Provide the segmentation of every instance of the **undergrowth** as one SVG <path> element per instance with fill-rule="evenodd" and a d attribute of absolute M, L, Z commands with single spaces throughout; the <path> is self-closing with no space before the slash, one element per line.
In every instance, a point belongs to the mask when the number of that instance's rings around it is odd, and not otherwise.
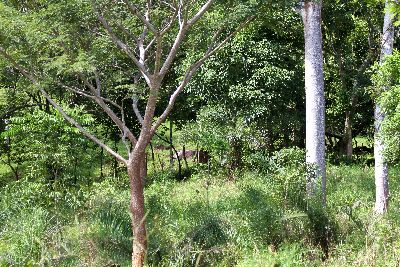
<path fill-rule="evenodd" d="M 378 218 L 373 215 L 374 192 L 373 169 L 354 165 L 340 166 L 328 166 L 328 205 L 324 208 L 305 198 L 304 166 L 285 160 L 286 155 L 295 152 L 284 152 L 263 169 L 257 169 L 255 164 L 252 171 L 243 171 L 233 180 L 221 174 L 210 174 L 206 171 L 195 172 L 187 181 L 176 181 L 165 175 L 154 175 L 146 188 L 147 224 L 149 243 L 147 266 L 400 266 L 400 261 L 400 186 L 394 171 L 392 176 L 390 212 L 385 216 Z M 102 182 L 66 190 L 62 187 L 54 188 L 42 183 L 23 181 L 11 183 L 1 189 L 0 202 L 0 266 L 130 266 L 132 235 L 130 227 L 129 200 L 129 190 L 123 180 L 106 179 Z"/>

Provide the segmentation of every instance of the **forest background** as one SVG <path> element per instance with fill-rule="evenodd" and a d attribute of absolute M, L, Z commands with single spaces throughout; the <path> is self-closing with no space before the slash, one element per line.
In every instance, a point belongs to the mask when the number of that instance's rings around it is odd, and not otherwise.
<path fill-rule="evenodd" d="M 91 1 L 1 0 L 0 8 L 0 266 L 214 266 L 400 266 L 400 205 L 398 164 L 400 156 L 400 54 L 396 51 L 398 5 L 394 2 L 373 0 L 277 1 Z M 317 23 L 322 50 L 320 64 L 323 77 L 319 82 L 325 108 L 307 100 L 307 22 Z M 307 106 L 316 108 L 323 113 L 322 136 L 323 163 L 309 161 L 306 136 L 312 127 L 307 122 Z M 390 54 L 385 52 L 388 33 L 392 34 Z M 377 141 L 384 146 L 382 158 L 375 146 Z M 322 7 L 322 14 L 307 11 L 308 6 L 317 11 Z M 378 180 L 385 184 L 380 192 Z"/>

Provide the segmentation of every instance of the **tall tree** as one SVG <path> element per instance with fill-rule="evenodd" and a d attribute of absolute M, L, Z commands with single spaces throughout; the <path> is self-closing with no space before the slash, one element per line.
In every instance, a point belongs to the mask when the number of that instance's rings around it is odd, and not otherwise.
<path fill-rule="evenodd" d="M 388 177 L 388 165 L 384 158 L 383 153 L 385 146 L 381 137 L 381 126 L 385 116 L 384 112 L 381 107 L 380 104 L 376 103 L 374 115 L 375 119 L 374 153 L 375 159 L 375 182 L 376 188 L 375 213 L 378 214 L 382 214 L 386 212 L 388 207 L 389 194 Z M 387 56 L 393 54 L 394 34 L 393 15 L 390 10 L 391 1 L 386 0 L 385 5 L 385 12 L 384 21 L 381 44 L 381 50 L 380 65 L 383 65 Z M 383 87 L 378 89 L 383 90 L 388 88 Z"/>
<path fill-rule="evenodd" d="M 322 183 L 321 187 L 322 201 L 324 204 L 326 200 L 325 194 L 326 188 L 325 153 L 325 109 L 324 86 L 323 63 L 322 44 L 321 15 L 322 1 L 310 1 L 308 0 L 304 2 L 301 10 L 304 26 L 305 50 L 305 79 L 306 101 L 306 161 L 312 166 L 314 171 L 308 175 L 307 187 L 307 191 L 310 196 L 314 195 L 317 191 L 317 182 L 320 178 Z"/>
<path fill-rule="evenodd" d="M 76 1 L 72 0 L 61 3 L 46 1 L 32 7 L 19 2 L 8 5 L 0 2 L 0 54 L 31 83 L 66 120 L 77 128 L 88 138 L 93 141 L 125 165 L 130 180 L 133 241 L 132 266 L 143 266 L 147 248 L 147 240 L 144 198 L 145 154 L 146 148 L 156 131 L 169 115 L 179 95 L 202 64 L 228 42 L 250 20 L 244 4 L 234 16 L 234 6 L 224 5 L 213 0 L 207 0 L 201 3 L 190 1 L 137 1 L 137 5 L 132 1 Z M 79 124 L 78 120 L 68 114 L 65 108 L 52 97 L 53 88 L 63 89 L 93 101 L 121 131 L 121 141 L 125 144 L 127 157 L 115 150 Z M 173 71 L 177 60 L 181 60 L 185 70 L 173 88 L 164 88 L 166 77 Z M 186 58 L 179 48 L 186 45 L 204 46 L 204 51 L 197 54 L 195 58 Z M 126 106 L 133 110 L 141 126 L 139 131 L 129 126 L 128 121 L 132 119 L 126 116 Z M 207 17 L 207 12 L 213 6 L 216 13 L 225 14 L 222 20 L 230 19 L 243 22 L 229 24 L 223 23 L 214 16 Z M 162 92 L 168 90 L 169 99 L 161 108 L 160 116 L 156 116 L 156 108 Z M 200 26 L 209 31 L 203 36 L 196 36 L 196 29 Z M 110 97 L 113 91 L 123 96 L 114 100 Z M 138 106 L 138 101 L 145 102 Z"/>
<path fill-rule="evenodd" d="M 326 135 L 329 139 L 331 148 L 351 159 L 353 152 L 353 137 L 360 134 L 369 135 L 373 121 L 373 110 L 369 108 L 372 104 L 372 99 L 366 88 L 371 85 L 370 75 L 366 72 L 379 57 L 380 29 L 375 26 L 381 23 L 382 6 L 380 2 L 363 0 L 357 1 L 349 1 L 331 0 L 324 2 L 323 15 L 324 45 L 330 49 L 324 50 L 325 68 L 326 127 Z"/>

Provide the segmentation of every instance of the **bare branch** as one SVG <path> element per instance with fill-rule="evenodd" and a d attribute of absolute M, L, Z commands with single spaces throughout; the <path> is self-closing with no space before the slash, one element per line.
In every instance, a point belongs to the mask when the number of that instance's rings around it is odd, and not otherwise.
<path fill-rule="evenodd" d="M 135 54 L 130 47 L 120 40 L 114 32 L 112 28 L 105 18 L 104 17 L 99 11 L 97 8 L 95 1 L 94 0 L 92 1 L 93 5 L 93 9 L 95 13 L 96 13 L 99 20 L 102 24 L 111 38 L 113 42 L 129 56 L 137 67 L 138 67 L 140 71 L 146 80 L 147 83 L 150 84 L 150 75 L 146 69 L 146 67 L 137 59 Z"/>
<path fill-rule="evenodd" d="M 123 0 L 124 2 L 128 7 L 131 12 L 138 17 L 151 32 L 153 32 L 153 34 L 158 35 L 159 32 L 158 31 L 156 28 L 145 16 L 141 15 L 139 11 L 137 6 L 132 3 L 131 1 L 127 0 Z"/>
<path fill-rule="evenodd" d="M 41 93 L 47 100 L 64 118 L 66 120 L 71 124 L 77 128 L 84 136 L 91 140 L 104 149 L 118 160 L 127 165 L 127 160 L 117 153 L 95 136 L 82 127 L 80 124 L 66 113 L 61 106 L 58 105 L 47 93 L 41 86 L 37 80 L 30 72 L 25 69 L 19 64 L 5 51 L 3 47 L 0 46 L 0 54 L 4 56 L 19 72 L 29 80 L 38 88 Z"/>
<path fill-rule="evenodd" d="M 187 24 L 190 26 L 197 22 L 211 6 L 213 4 L 214 0 L 208 0 L 200 9 L 193 17 L 193 18 L 190 19 Z"/>
<path fill-rule="evenodd" d="M 166 1 L 161 1 L 161 3 L 166 5 L 167 6 L 171 8 L 171 10 L 175 11 L 177 10 L 176 5 L 176 1 L 173 1 L 173 4 L 171 4 Z"/>
<path fill-rule="evenodd" d="M 161 124 L 165 121 L 172 109 L 179 95 L 183 90 L 195 73 L 204 62 L 211 56 L 217 52 L 231 39 L 242 29 L 252 21 L 255 17 L 250 17 L 236 28 L 236 30 L 230 34 L 221 42 L 217 45 L 215 45 L 215 41 L 220 34 L 222 30 L 219 30 L 215 33 L 211 43 L 202 58 L 197 61 L 190 66 L 186 72 L 180 85 L 176 89 L 172 95 L 171 94 L 170 100 L 166 108 L 162 114 L 158 119 L 151 129 L 151 135 L 153 135 Z"/>
<path fill-rule="evenodd" d="M 121 24 L 117 22 L 114 21 L 114 22 L 118 29 L 119 29 L 127 36 L 132 39 L 137 43 L 138 42 L 138 38 L 132 33 Z"/>
<path fill-rule="evenodd" d="M 101 107 L 112 120 L 120 129 L 122 132 L 124 136 L 125 134 L 133 145 L 137 144 L 137 139 L 126 125 L 110 108 L 104 101 L 101 97 L 99 93 L 99 88 L 100 84 L 96 87 L 93 86 L 82 74 L 78 74 L 79 77 L 90 90 L 95 97 L 94 101 L 95 100 L 97 104 Z M 99 78 L 97 76 L 96 80 L 99 82 Z"/>
<path fill-rule="evenodd" d="M 61 86 L 61 87 L 70 91 L 76 94 L 81 95 L 94 100 L 96 97 L 92 95 L 88 94 L 85 92 L 77 88 L 70 86 L 68 86 L 60 82 L 58 82 L 59 86 Z"/>
<path fill-rule="evenodd" d="M 161 30 L 160 35 L 161 36 L 162 36 L 170 30 L 178 14 L 178 9 L 176 8 L 175 7 L 174 12 L 171 16 L 169 21 L 163 29 Z"/>
<path fill-rule="evenodd" d="M 90 133 L 86 130 L 77 122 L 67 114 L 66 113 L 52 98 L 48 95 L 46 91 L 41 88 L 38 88 L 41 92 L 49 102 L 69 123 L 73 125 L 81 131 L 83 135 L 84 135 L 88 138 L 93 141 L 97 144 L 104 149 L 118 160 L 126 164 L 127 164 L 127 160 L 123 158 L 123 157 L 106 145 L 100 140 L 97 137 Z"/>
<path fill-rule="evenodd" d="M 97 94 L 95 95 L 100 97 L 101 93 L 101 87 L 102 87 L 99 75 L 97 71 L 98 70 L 94 70 L 96 85 L 96 89 L 97 89 L 96 93 Z"/>
<path fill-rule="evenodd" d="M 211 44 L 205 55 L 208 55 L 208 57 L 216 53 L 217 52 L 226 44 L 239 32 L 245 27 L 253 20 L 254 20 L 255 16 L 251 16 L 243 22 L 230 34 L 221 42 L 216 46 L 211 46 L 215 44 L 211 43 Z M 221 32 L 220 33 L 221 29 L 214 34 L 213 41 L 214 42 L 220 34 Z"/>
<path fill-rule="evenodd" d="M 66 85 L 60 82 L 58 82 L 58 85 L 65 89 L 66 89 L 74 93 L 84 96 L 93 100 L 95 100 L 97 96 L 96 96 L 89 94 L 86 92 L 75 87 Z M 122 110 L 122 107 L 115 102 L 107 98 L 103 97 L 100 96 L 100 97 L 104 102 L 109 103 L 119 109 Z"/>
<path fill-rule="evenodd" d="M 147 51 L 145 47 L 144 46 L 144 41 L 148 31 L 147 27 L 145 26 L 143 31 L 138 41 L 138 44 L 137 44 L 139 51 L 139 62 L 144 65 L 146 58 L 146 53 Z"/>
<path fill-rule="evenodd" d="M 143 31 L 138 40 L 137 44 L 139 51 L 139 62 L 144 65 L 146 61 L 146 54 L 147 50 L 144 44 L 145 43 L 145 39 L 148 33 L 149 29 L 147 25 L 145 24 L 143 28 Z M 147 3 L 147 9 L 145 14 L 145 18 L 147 21 L 151 21 L 150 20 L 151 4 L 152 6 L 151 0 L 148 0 Z M 158 34 L 154 37 L 157 38 Z"/>
<path fill-rule="evenodd" d="M 148 44 L 145 49 L 146 52 L 149 50 L 156 40 L 156 38 L 153 38 Z"/>
<path fill-rule="evenodd" d="M 126 141 L 127 132 L 123 132 L 122 141 L 124 143 L 126 150 L 129 156 L 130 150 L 129 144 Z M 122 102 L 121 115 L 123 124 L 126 125 L 125 118 L 124 110 L 123 105 L 123 100 Z"/>
<path fill-rule="evenodd" d="M 209 56 L 205 55 L 200 59 L 200 60 L 190 66 L 183 79 L 183 80 L 171 96 L 168 104 L 162 115 L 161 115 L 151 129 L 151 135 L 153 135 L 160 125 L 164 122 L 171 111 L 179 95 L 183 90 L 184 88 L 188 83 L 194 74 L 201 65 Z"/>
<path fill-rule="evenodd" d="M 161 78 L 165 77 L 165 76 L 170 68 L 177 54 L 179 48 L 182 42 L 187 31 L 187 28 L 184 22 L 181 25 L 179 31 L 176 37 L 173 45 L 159 73 Z"/>
<path fill-rule="evenodd" d="M 160 69 L 162 54 L 162 36 L 158 36 L 157 38 L 157 42 L 155 54 L 155 61 L 154 70 L 154 74 L 159 73 Z"/>
<path fill-rule="evenodd" d="M 182 13 L 184 8 L 183 5 L 182 0 L 180 2 L 178 9 L 178 15 L 180 27 L 179 31 L 176 37 L 173 45 L 160 71 L 160 77 L 163 78 L 166 74 L 170 68 L 177 54 L 179 48 L 183 40 L 188 28 L 198 21 L 211 6 L 215 0 L 208 0 L 200 9 L 193 18 L 188 21 L 187 22 L 185 17 Z"/>
<path fill-rule="evenodd" d="M 184 27 L 182 26 L 185 25 L 185 20 L 186 18 L 184 16 L 184 7 L 183 0 L 179 0 L 178 9 L 177 7 L 177 12 L 178 20 L 180 27 Z"/>
<path fill-rule="evenodd" d="M 140 124 L 143 125 L 144 122 L 143 119 L 142 115 L 141 115 L 137 105 L 138 101 L 137 98 L 133 97 L 132 98 L 132 107 L 137 118 Z"/>

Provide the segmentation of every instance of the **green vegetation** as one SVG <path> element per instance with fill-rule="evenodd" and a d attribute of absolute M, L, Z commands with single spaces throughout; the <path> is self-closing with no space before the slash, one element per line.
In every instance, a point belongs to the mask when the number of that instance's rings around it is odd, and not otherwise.
<path fill-rule="evenodd" d="M 399 35 L 391 32 L 399 22 L 400 3 L 391 0 L 307 1 L 289 0 L 170 1 L 140 0 L 107 1 L 2 0 L 0 4 L 0 267 L 39 266 L 131 266 L 135 267 L 202 266 L 240 267 L 274 266 L 400 266 L 400 54 L 392 44 Z"/>
<path fill-rule="evenodd" d="M 149 266 L 347 266 L 395 266 L 399 261 L 400 218 L 397 210 L 400 203 L 400 187 L 399 180 L 394 171 L 393 176 L 390 214 L 382 218 L 374 218 L 372 214 L 373 190 L 374 186 L 372 168 L 355 166 L 328 166 L 328 201 L 326 209 L 316 206 L 305 206 L 305 186 L 300 166 L 284 164 L 281 156 L 274 159 L 274 169 L 267 173 L 243 172 L 233 181 L 222 175 L 200 171 L 184 182 L 174 181 L 160 174 L 151 177 L 153 181 L 146 188 L 147 200 L 146 204 L 150 240 L 147 262 Z M 124 180 L 107 179 L 89 186 L 82 186 L 74 190 L 61 187 L 55 190 L 42 182 L 18 181 L 1 189 L 0 214 L 3 225 L 0 234 L 0 266 L 110 266 L 116 264 L 123 266 L 130 266 L 131 238 L 129 207 L 129 191 Z"/>

